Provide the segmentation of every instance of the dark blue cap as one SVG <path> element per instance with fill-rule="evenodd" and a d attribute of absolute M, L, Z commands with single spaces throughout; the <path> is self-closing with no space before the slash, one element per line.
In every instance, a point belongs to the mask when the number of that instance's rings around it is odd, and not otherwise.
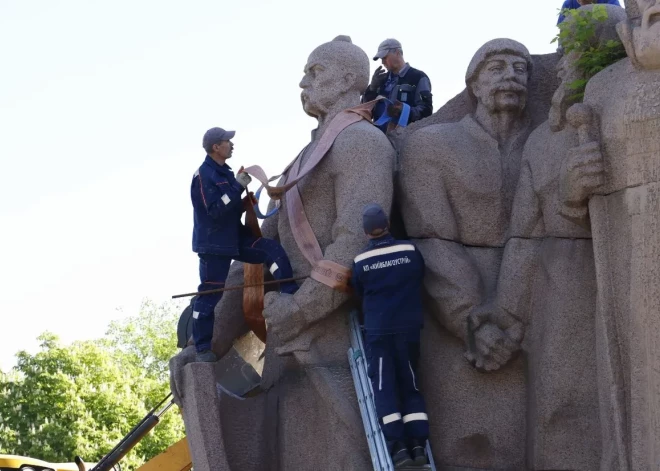
<path fill-rule="evenodd" d="M 363 226 L 365 234 L 373 234 L 388 229 L 388 218 L 381 206 L 375 203 L 372 203 L 365 206 L 363 210 Z"/>
<path fill-rule="evenodd" d="M 225 131 L 223 128 L 215 127 L 210 129 L 204 134 L 203 141 L 203 148 L 209 153 L 210 153 L 214 144 L 218 144 L 223 141 L 227 141 L 232 139 L 235 135 L 235 131 Z"/>

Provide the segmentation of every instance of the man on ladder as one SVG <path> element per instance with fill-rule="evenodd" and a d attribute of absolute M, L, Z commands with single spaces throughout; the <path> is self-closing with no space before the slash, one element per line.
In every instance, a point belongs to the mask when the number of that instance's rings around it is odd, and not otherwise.
<path fill-rule="evenodd" d="M 365 233 L 370 240 L 366 249 L 354 259 L 352 282 L 356 295 L 362 299 L 365 336 L 365 349 L 368 365 L 368 372 L 374 394 L 377 413 L 395 468 L 427 464 L 425 446 L 429 433 L 428 418 L 423 397 L 419 390 L 416 375 L 420 351 L 420 331 L 423 325 L 421 294 L 424 271 L 424 261 L 419 251 L 408 241 L 394 239 L 389 232 L 389 221 L 383 209 L 378 204 L 370 204 L 363 209 L 363 226 Z"/>

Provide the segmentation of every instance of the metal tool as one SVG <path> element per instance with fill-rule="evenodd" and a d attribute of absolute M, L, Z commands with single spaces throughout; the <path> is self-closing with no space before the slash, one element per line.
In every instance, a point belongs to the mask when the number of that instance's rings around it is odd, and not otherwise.
<path fill-rule="evenodd" d="M 256 284 L 247 284 L 234 286 L 223 288 L 216 289 L 197 292 L 175 295 L 172 296 L 172 299 L 175 299 L 185 297 L 189 297 L 199 295 L 213 294 L 221 292 L 230 291 L 253 287 L 270 285 L 275 284 L 302 280 L 310 277 L 308 276 L 297 277 L 277 280 L 267 281 L 262 283 Z"/>

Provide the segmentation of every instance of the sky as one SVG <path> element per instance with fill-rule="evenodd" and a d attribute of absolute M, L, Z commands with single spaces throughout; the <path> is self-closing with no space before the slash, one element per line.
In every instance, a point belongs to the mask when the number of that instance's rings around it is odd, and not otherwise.
<path fill-rule="evenodd" d="M 19 349 L 36 350 L 38 334 L 50 330 L 67 342 L 100 337 L 110 321 L 136 314 L 145 297 L 161 303 L 177 293 L 194 291 L 198 283 L 197 258 L 191 251 L 192 213 L 189 192 L 192 175 L 203 160 L 202 137 L 207 128 L 218 126 L 237 131 L 232 166 L 260 164 L 270 176 L 279 173 L 307 142 L 316 122 L 302 112 L 299 85 L 308 55 L 317 46 L 341 34 L 347 35 L 372 58 L 382 40 L 391 36 L 401 41 L 407 62 L 430 75 L 436 110 L 464 88 L 464 73 L 473 54 L 486 40 L 506 36 L 524 43 L 533 54 L 553 53 L 556 17 L 562 0 L 505 1 L 497 0 L 434 0 L 413 2 L 342 0 L 319 3 L 306 1 L 148 0 L 0 0 L 0 334 L 0 369 L 9 370 Z"/>

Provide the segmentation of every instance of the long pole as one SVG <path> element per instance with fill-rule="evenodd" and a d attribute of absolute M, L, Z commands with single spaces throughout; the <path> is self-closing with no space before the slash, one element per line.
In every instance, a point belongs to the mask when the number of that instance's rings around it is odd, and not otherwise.
<path fill-rule="evenodd" d="M 213 294 L 221 292 L 230 291 L 253 287 L 264 286 L 268 285 L 301 280 L 308 278 L 308 276 L 302 276 L 298 277 L 284 279 L 269 281 L 257 284 L 248 284 L 240 285 L 229 287 L 216 289 L 197 292 L 175 295 L 172 296 L 172 299 L 175 299 L 185 297 L 189 297 L 199 295 Z"/>

